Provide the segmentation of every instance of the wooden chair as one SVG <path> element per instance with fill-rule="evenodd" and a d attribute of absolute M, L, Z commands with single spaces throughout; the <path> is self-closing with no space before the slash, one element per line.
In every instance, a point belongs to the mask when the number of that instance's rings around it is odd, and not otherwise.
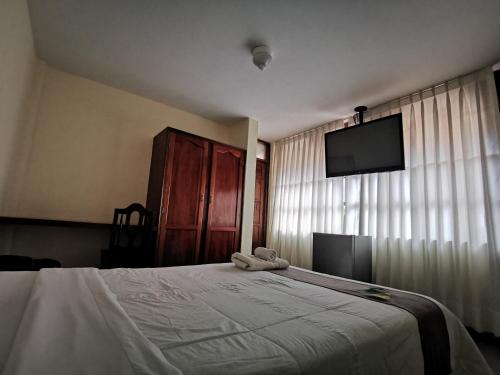
<path fill-rule="evenodd" d="M 43 268 L 61 268 L 61 264 L 59 261 L 52 259 L 46 258 L 43 258 L 39 259 L 33 259 L 33 269 L 34 271 L 38 271 L 42 269 Z"/>
<path fill-rule="evenodd" d="M 108 268 L 125 267 L 132 268 L 153 266 L 152 241 L 152 220 L 153 216 L 152 212 L 146 209 L 139 203 L 134 203 L 125 208 L 117 208 L 114 212 L 113 223 L 111 228 L 109 248 L 101 251 L 101 264 L 102 268 Z M 137 222 L 135 223 L 133 218 L 137 213 Z"/>

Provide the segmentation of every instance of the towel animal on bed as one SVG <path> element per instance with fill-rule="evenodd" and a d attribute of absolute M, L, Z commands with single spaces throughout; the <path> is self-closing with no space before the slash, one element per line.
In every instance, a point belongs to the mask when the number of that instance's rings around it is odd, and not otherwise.
<path fill-rule="evenodd" d="M 277 252 L 274 250 L 261 247 L 257 247 L 254 252 L 255 255 L 245 255 L 238 252 L 233 254 L 231 258 L 232 261 L 237 267 L 247 271 L 258 271 L 276 269 L 283 269 L 288 268 L 289 264 L 286 260 L 277 257 Z"/>

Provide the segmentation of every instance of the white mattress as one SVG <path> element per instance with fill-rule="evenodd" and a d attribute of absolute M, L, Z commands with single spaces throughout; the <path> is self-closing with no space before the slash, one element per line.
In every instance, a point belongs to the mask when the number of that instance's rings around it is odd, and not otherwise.
<path fill-rule="evenodd" d="M 247 272 L 237 269 L 231 263 L 188 267 L 102 270 L 90 269 L 46 269 L 39 272 L 0 272 L 0 369 L 6 374 L 256 374 L 423 374 L 423 362 L 416 320 L 410 313 L 395 307 L 295 281 L 267 272 Z M 453 374 L 491 374 L 485 361 L 462 325 L 447 309 L 443 308 L 450 337 Z"/>

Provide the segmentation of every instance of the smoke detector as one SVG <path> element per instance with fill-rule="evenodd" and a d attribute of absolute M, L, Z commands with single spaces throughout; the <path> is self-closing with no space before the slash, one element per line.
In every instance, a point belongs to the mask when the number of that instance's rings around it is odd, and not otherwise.
<path fill-rule="evenodd" d="M 271 61 L 272 59 L 271 51 L 269 47 L 265 45 L 255 47 L 252 51 L 253 59 L 254 66 L 255 64 L 259 69 L 263 71 Z"/>

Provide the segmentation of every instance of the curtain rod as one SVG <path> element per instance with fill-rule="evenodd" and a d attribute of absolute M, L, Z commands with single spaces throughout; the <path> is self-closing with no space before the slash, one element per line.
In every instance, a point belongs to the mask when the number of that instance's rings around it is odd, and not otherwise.
<path fill-rule="evenodd" d="M 429 91 L 432 91 L 456 81 L 458 81 L 468 76 L 475 74 L 486 68 L 483 68 L 446 80 L 426 88 L 418 90 L 406 95 L 376 105 L 372 108 L 377 108 L 398 101 L 400 102 L 406 99 L 410 99 L 416 95 L 420 95 Z M 302 135 L 316 130 L 322 127 L 327 126 L 337 121 L 342 121 L 344 122 L 350 118 L 352 114 L 346 117 L 338 118 L 306 130 L 302 132 L 284 138 L 272 143 L 276 143 L 282 141 L 289 140 L 293 139 Z M 489 66 L 492 71 L 500 69 L 500 62 Z M 370 108 L 367 112 L 371 112 Z"/>

